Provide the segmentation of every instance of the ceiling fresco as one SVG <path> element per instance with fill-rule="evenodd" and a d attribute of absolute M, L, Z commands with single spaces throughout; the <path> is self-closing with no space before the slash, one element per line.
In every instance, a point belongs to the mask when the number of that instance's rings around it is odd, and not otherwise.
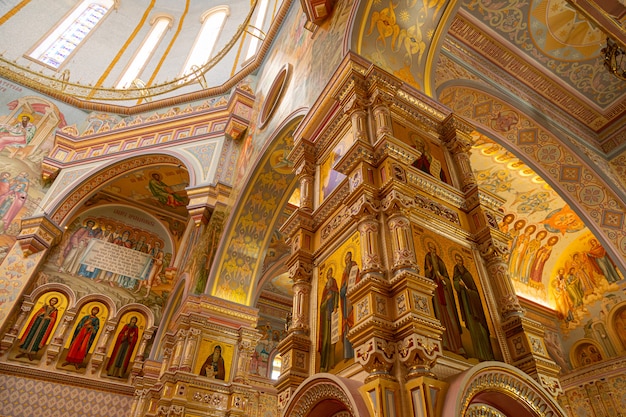
<path fill-rule="evenodd" d="M 185 188 L 189 183 L 189 176 L 187 171 L 181 167 L 163 165 L 136 170 L 123 175 L 104 187 L 84 204 L 85 208 L 106 203 L 119 203 L 139 207 L 151 213 L 168 226 L 170 235 L 177 241 L 182 237 L 188 213 L 186 206 L 188 202 Z"/>
<path fill-rule="evenodd" d="M 564 335 L 581 333 L 587 322 L 595 315 L 606 309 L 608 300 L 619 300 L 625 298 L 626 281 L 611 258 L 607 255 L 598 238 L 592 234 L 577 215 L 540 176 L 509 152 L 482 135 L 476 134 L 471 160 L 475 175 L 481 189 L 493 193 L 506 200 L 502 208 L 505 215 L 499 228 L 510 235 L 509 252 L 509 272 L 516 292 L 519 296 L 556 310 Z"/>
<path fill-rule="evenodd" d="M 580 14 L 566 0 L 545 0 L 535 1 L 521 0 L 511 1 L 471 0 L 463 5 L 476 20 L 487 26 L 501 37 L 515 46 L 518 53 L 526 54 L 527 59 L 532 60 L 564 82 L 574 91 L 605 109 L 615 104 L 626 92 L 626 85 L 620 80 L 608 73 L 603 65 L 601 50 L 605 45 L 605 35 Z"/>
<path fill-rule="evenodd" d="M 624 117 L 625 109 L 626 83 L 610 74 L 604 67 L 602 49 L 606 44 L 606 35 L 565 0 L 516 0 L 512 1 L 466 0 L 452 25 L 449 33 L 510 75 L 560 107 L 579 122 L 597 132 Z M 614 124 L 612 128 L 619 128 L 621 124 Z"/>

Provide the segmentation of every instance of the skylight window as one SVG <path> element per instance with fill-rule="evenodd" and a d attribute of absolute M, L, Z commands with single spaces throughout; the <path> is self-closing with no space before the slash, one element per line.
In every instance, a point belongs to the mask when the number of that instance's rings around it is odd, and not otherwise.
<path fill-rule="evenodd" d="M 152 21 L 152 27 L 146 38 L 122 76 L 116 85 L 116 88 L 121 89 L 128 88 L 138 77 L 145 67 L 159 43 L 163 38 L 167 30 L 171 25 L 173 19 L 169 16 L 162 15 L 155 17 Z"/>
<path fill-rule="evenodd" d="M 251 38 L 247 53 L 245 57 L 245 61 L 246 61 L 256 54 L 260 43 L 265 35 L 262 31 L 269 4 L 269 0 L 260 0 L 258 12 L 254 21 L 254 25 L 250 29 Z"/>
<path fill-rule="evenodd" d="M 201 16 L 202 26 L 199 33 L 189 54 L 186 62 L 181 73 L 181 77 L 188 75 L 193 71 L 194 67 L 200 68 L 207 63 L 211 56 L 218 38 L 223 28 L 226 18 L 229 14 L 229 10 L 228 6 L 222 5 L 209 10 Z"/>
<path fill-rule="evenodd" d="M 96 26 L 112 7 L 115 1 L 111 0 L 101 0 L 97 1 L 89 0 L 83 0 L 28 56 L 56 69 L 58 69 L 62 64 L 83 41 L 90 32 Z"/>

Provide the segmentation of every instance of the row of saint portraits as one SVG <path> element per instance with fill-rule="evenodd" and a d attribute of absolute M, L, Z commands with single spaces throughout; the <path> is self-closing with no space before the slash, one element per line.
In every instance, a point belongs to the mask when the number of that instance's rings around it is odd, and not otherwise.
<path fill-rule="evenodd" d="M 111 320 L 110 311 L 106 304 L 100 301 L 89 301 L 80 306 L 69 331 L 60 326 L 63 318 L 70 306 L 67 297 L 59 291 L 50 291 L 39 296 L 29 316 L 18 333 L 18 337 L 8 355 L 8 360 L 36 366 L 51 360 L 46 352 L 52 341 L 57 341 L 62 347 L 60 353 L 52 360 L 56 361 L 55 369 L 88 375 L 92 358 L 95 351 L 106 352 L 106 358 L 99 370 L 99 376 L 127 381 L 138 355 L 147 356 L 149 352 L 141 352 L 148 344 L 141 344 L 149 318 L 139 309 L 128 309 L 119 318 L 114 332 L 108 336 L 104 336 L 107 323 Z M 199 347 L 195 369 L 196 374 L 205 377 L 227 381 L 231 367 L 234 350 L 233 344 L 204 340 Z"/>
<path fill-rule="evenodd" d="M 553 216 L 547 216 L 543 224 L 534 224 L 511 213 L 505 215 L 499 229 L 510 235 L 508 272 L 520 295 L 542 300 L 552 299 L 558 317 L 562 323 L 563 330 L 568 331 L 582 324 L 590 306 L 604 298 L 606 294 L 619 290 L 619 282 L 623 280 L 623 276 L 606 250 L 590 232 L 583 232 L 584 224 L 569 207 L 565 206 L 557 211 Z M 563 239 L 559 235 L 576 234 L 576 239 L 570 239 L 563 249 L 556 251 L 555 246 Z M 544 281 L 550 282 L 547 290 Z"/>
<path fill-rule="evenodd" d="M 34 365 L 56 359 L 56 368 L 85 374 L 91 359 L 96 348 L 107 353 L 107 359 L 101 371 L 102 376 L 127 379 L 140 346 L 140 341 L 145 331 L 148 318 L 143 311 L 130 309 L 117 319 L 117 325 L 112 337 L 108 337 L 109 342 L 106 347 L 107 339 L 103 336 L 111 311 L 103 301 L 89 301 L 80 306 L 69 331 L 61 325 L 63 317 L 70 307 L 68 298 L 62 293 L 57 291 L 51 291 L 41 295 L 35 303 L 30 315 L 18 333 L 18 338 L 8 355 L 8 359 Z M 61 344 L 62 349 L 57 358 L 46 357 L 46 351 L 53 340 Z"/>
<path fill-rule="evenodd" d="M 437 236 L 414 225 L 413 232 L 416 254 L 422 261 L 422 274 L 437 283 L 433 301 L 435 315 L 446 329 L 442 337 L 442 346 L 446 351 L 468 358 L 475 358 L 481 361 L 495 359 L 496 354 L 493 348 L 489 322 L 485 313 L 482 289 L 470 250 L 445 238 Z M 344 368 L 354 357 L 354 349 L 347 336 L 354 323 L 354 309 L 346 294 L 360 279 L 360 239 L 358 233 L 354 234 L 319 266 L 317 339 L 318 365 L 319 372 L 335 372 Z"/>

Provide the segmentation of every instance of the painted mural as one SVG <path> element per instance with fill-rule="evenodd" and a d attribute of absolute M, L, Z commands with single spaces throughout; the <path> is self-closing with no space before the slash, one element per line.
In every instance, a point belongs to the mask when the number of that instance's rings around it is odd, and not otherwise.
<path fill-rule="evenodd" d="M 289 195 L 286 194 L 293 181 L 293 174 L 288 173 L 281 160 L 271 157 L 277 153 L 284 156 L 293 146 L 293 133 L 300 119 L 295 119 L 280 133 L 255 172 L 256 177 L 251 183 L 255 184 L 254 189 L 246 189 L 239 203 L 237 212 L 231 213 L 239 220 L 226 231 L 227 235 L 224 237 L 228 250 L 221 254 L 219 269 L 214 282 L 208 284 L 213 295 L 242 304 L 251 303 L 256 286 L 256 281 L 261 270 L 263 258 L 252 254 L 258 254 L 260 248 L 266 248 L 271 240 L 274 226 L 282 216 L 277 207 L 283 207 L 287 202 Z"/>
<path fill-rule="evenodd" d="M 346 336 L 354 323 L 354 314 L 353 307 L 346 294 L 351 287 L 359 282 L 361 265 L 360 250 L 360 236 L 357 232 L 320 264 L 318 271 L 318 338 L 317 348 L 318 356 L 317 365 L 319 372 L 337 372 L 346 367 L 354 358 L 354 348 Z"/>
<path fill-rule="evenodd" d="M 46 187 L 41 180 L 41 162 L 48 153 L 52 144 L 55 128 L 66 126 L 65 118 L 56 105 L 42 98 L 26 95 L 1 104 L 7 107 L 0 112 L 0 261 L 4 258 L 14 243 L 20 230 L 20 219 L 29 216 L 37 210 L 44 195 Z M 2 81 L 1 90 L 14 84 Z M 12 93 L 5 96 L 11 97 Z"/>
<path fill-rule="evenodd" d="M 104 294 L 112 298 L 118 307 L 134 302 L 142 303 L 152 310 L 156 318 L 161 318 L 161 311 L 174 284 L 175 271 L 169 266 L 174 255 L 172 239 L 162 222 L 137 209 L 121 205 L 105 205 L 88 209 L 71 221 L 60 242 L 51 252 L 38 277 L 37 284 L 62 283 L 70 286 L 79 297 L 91 294 Z"/>
<path fill-rule="evenodd" d="M 419 226 L 413 225 L 413 237 L 418 261 L 423 260 L 422 266 L 423 275 L 433 280 L 437 285 L 433 300 L 435 315 L 446 329 L 442 337 L 442 345 L 445 350 L 467 358 L 476 358 L 481 361 L 494 360 L 496 356 L 491 341 L 490 325 L 486 318 L 490 315 L 485 313 L 485 303 L 482 287 L 475 264 L 473 252 L 469 249 Z"/>
<path fill-rule="evenodd" d="M 475 174 L 482 188 L 500 196 L 507 201 L 503 209 L 505 214 L 499 228 L 510 236 L 508 271 L 518 295 L 554 309 L 559 320 L 561 340 L 556 335 L 550 340 L 549 353 L 562 368 L 562 372 L 566 372 L 594 358 L 598 360 L 618 355 L 622 348 L 617 332 L 619 325 L 618 307 L 626 300 L 624 277 L 597 237 L 593 235 L 570 206 L 566 204 L 548 184 L 520 160 L 483 136 L 478 136 L 471 156 Z M 584 346 L 577 350 L 573 348 L 582 342 Z M 569 357 L 562 352 L 573 352 Z"/>
<path fill-rule="evenodd" d="M 230 373 L 234 351 L 234 346 L 217 341 L 203 339 L 200 346 L 199 353 L 196 360 L 195 371 L 196 374 L 210 379 L 219 380 L 226 382 L 230 381 Z"/>
<path fill-rule="evenodd" d="M 27 320 L 25 326 L 20 330 L 18 342 L 13 347 L 8 356 L 9 360 L 16 360 L 29 363 L 37 363 L 42 359 L 45 349 L 50 342 L 52 337 L 61 321 L 64 314 L 68 307 L 68 300 L 61 292 L 51 291 L 39 297 L 34 306 L 30 315 Z"/>
<path fill-rule="evenodd" d="M 442 15 L 449 2 L 445 0 L 424 0 L 390 1 L 370 0 L 365 9 L 365 24 L 360 27 L 356 40 L 356 49 L 358 53 L 377 65 L 418 89 L 425 89 L 425 69 L 431 45 Z"/>
<path fill-rule="evenodd" d="M 107 376 L 123 379 L 127 378 L 138 349 L 139 343 L 146 328 L 146 318 L 141 314 L 135 311 L 131 311 L 122 316 L 120 320 L 112 340 L 107 357 L 107 363 L 102 372 Z"/>
<path fill-rule="evenodd" d="M 345 175 L 339 172 L 334 169 L 340 159 L 344 156 L 346 151 L 354 142 L 354 137 L 351 131 L 348 131 L 339 141 L 324 160 L 320 166 L 320 175 L 319 204 L 321 204 L 337 187 L 346 177 Z"/>
<path fill-rule="evenodd" d="M 77 319 L 71 332 L 65 343 L 64 348 L 57 365 L 57 369 L 72 369 L 85 374 L 87 365 L 94 350 L 98 339 L 104 330 L 105 324 L 109 316 L 109 310 L 102 302 L 94 301 L 85 304 L 81 309 L 77 315 Z"/>
<path fill-rule="evenodd" d="M 602 60 L 600 56 L 605 34 L 590 21 L 582 16 L 575 7 L 564 0 L 548 0 L 493 2 L 489 0 L 467 0 L 466 9 L 480 22 L 485 24 L 499 35 L 516 45 L 529 58 L 541 62 L 572 89 L 585 96 L 591 101 L 607 108 L 616 103 L 624 93 L 626 86 L 604 69 Z"/>
<path fill-rule="evenodd" d="M 418 151 L 419 156 L 411 163 L 412 166 L 433 177 L 449 184 L 451 183 L 451 178 L 442 146 L 433 142 L 416 131 L 411 128 L 405 126 L 397 121 L 394 121 L 393 126 L 394 136 L 399 139 L 412 148 Z"/>
<path fill-rule="evenodd" d="M 261 332 L 261 337 L 252 355 L 251 360 L 249 373 L 252 375 L 270 379 L 273 375 L 273 364 L 269 362 L 274 358 L 279 342 L 286 336 L 284 327 L 280 328 L 268 321 L 264 321 L 257 326 L 257 330 Z"/>

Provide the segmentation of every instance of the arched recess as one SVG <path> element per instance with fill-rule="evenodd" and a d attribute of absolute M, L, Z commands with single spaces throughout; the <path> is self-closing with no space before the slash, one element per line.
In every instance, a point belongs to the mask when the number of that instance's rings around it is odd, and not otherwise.
<path fill-rule="evenodd" d="M 282 415 L 292 417 L 323 416 L 337 416 L 364 417 L 369 416 L 369 411 L 358 389 L 362 384 L 358 381 L 348 379 L 325 373 L 321 373 L 310 377 L 301 384 L 288 402 Z"/>
<path fill-rule="evenodd" d="M 45 210 L 50 213 L 50 217 L 58 226 L 65 226 L 71 218 L 73 213 L 90 197 L 109 182 L 131 171 L 152 166 L 170 166 L 175 167 L 186 166 L 181 159 L 175 156 L 164 154 L 148 154 L 134 156 L 121 160 L 116 160 L 110 164 L 96 170 L 84 177 L 79 178 L 72 184 L 67 184 L 67 190 L 74 186 L 73 190 L 67 193 L 60 193 L 59 199 L 51 201 Z M 191 176 L 189 181 L 193 181 L 193 176 Z"/>
<path fill-rule="evenodd" d="M 534 118 L 526 114 L 521 110 L 512 106 L 504 99 L 484 90 L 477 86 L 445 85 L 439 92 L 439 100 L 456 114 L 472 121 L 476 128 L 523 160 L 531 168 L 547 181 L 579 215 L 585 223 L 604 244 L 608 251 L 620 266 L 622 270 L 626 269 L 626 207 L 618 192 L 605 182 L 603 178 L 566 144 Z M 502 120 L 505 116 L 512 117 L 509 121 Z"/>
<path fill-rule="evenodd" d="M 230 215 L 230 219 L 224 230 L 223 236 L 210 273 L 206 291 L 212 295 L 241 304 L 250 305 L 257 286 L 257 278 L 260 273 L 264 255 L 269 244 L 272 233 L 281 215 L 281 211 L 287 202 L 296 184 L 296 180 L 289 162 L 286 158 L 293 145 L 293 133 L 303 116 L 296 116 L 282 124 L 261 157 L 234 207 L 235 211 Z"/>
<path fill-rule="evenodd" d="M 483 362 L 449 379 L 450 386 L 445 396 L 442 417 L 468 417 L 474 415 L 473 410 L 483 405 L 492 410 L 497 410 L 505 416 L 526 417 L 567 417 L 566 413 L 547 391 L 528 375 L 516 368 L 507 364 L 499 362 Z"/>

